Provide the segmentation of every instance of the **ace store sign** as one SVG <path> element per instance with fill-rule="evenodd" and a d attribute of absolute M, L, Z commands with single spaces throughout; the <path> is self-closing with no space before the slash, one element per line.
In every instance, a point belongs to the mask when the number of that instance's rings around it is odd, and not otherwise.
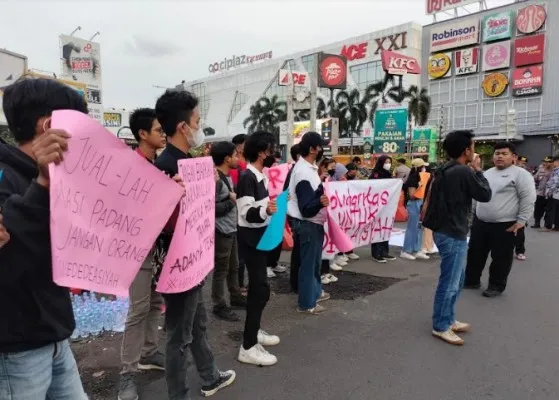
<path fill-rule="evenodd" d="M 371 55 L 379 55 L 383 51 L 395 51 L 407 48 L 407 32 L 402 32 L 393 34 L 374 39 L 374 53 Z M 368 53 L 371 49 L 369 47 L 369 42 L 365 41 L 365 42 L 344 45 L 341 50 L 340 55 L 345 56 L 349 62 L 366 58 Z"/>

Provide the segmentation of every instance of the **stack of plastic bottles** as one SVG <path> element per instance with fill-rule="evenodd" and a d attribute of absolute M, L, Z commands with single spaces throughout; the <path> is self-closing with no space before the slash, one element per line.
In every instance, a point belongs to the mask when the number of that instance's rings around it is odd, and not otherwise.
<path fill-rule="evenodd" d="M 128 310 L 128 298 L 119 297 L 115 300 L 108 300 L 104 297 L 101 297 L 92 292 L 84 292 L 80 295 L 71 293 L 72 305 L 76 323 L 76 328 L 71 337 L 73 340 L 91 338 L 99 335 L 104 331 L 123 332 Z"/>

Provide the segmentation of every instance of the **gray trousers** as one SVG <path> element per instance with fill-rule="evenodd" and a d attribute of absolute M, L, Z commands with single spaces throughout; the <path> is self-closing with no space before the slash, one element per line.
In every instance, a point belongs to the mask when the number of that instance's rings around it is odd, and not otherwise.
<path fill-rule="evenodd" d="M 158 349 L 157 345 L 158 339 L 158 326 L 161 315 L 161 309 L 163 302 L 163 297 L 152 289 L 152 278 L 153 270 L 151 262 L 153 257 L 151 255 L 147 257 L 135 278 L 129 290 L 129 307 L 121 349 L 121 358 L 122 368 L 121 373 L 133 373 L 137 372 L 139 362 L 141 357 L 147 357 L 156 353 Z"/>
<path fill-rule="evenodd" d="M 207 324 L 208 318 L 203 299 L 202 285 L 185 292 L 165 295 L 166 309 L 165 317 L 167 330 L 166 351 L 166 378 L 169 400 L 190 400 L 190 387 L 187 375 L 187 370 L 189 366 L 188 349 L 191 351 L 197 370 L 202 382 L 202 386 L 207 386 L 216 382 L 219 377 L 219 372 L 216 366 L 214 358 L 207 339 Z"/>
<path fill-rule="evenodd" d="M 240 290 L 238 279 L 238 265 L 239 267 L 237 236 L 235 232 L 232 236 L 222 234 L 216 230 L 215 235 L 215 267 L 213 272 L 212 289 L 212 300 L 215 308 L 219 308 L 228 306 L 225 297 L 225 282 L 227 285 L 231 300 L 243 300 Z"/>

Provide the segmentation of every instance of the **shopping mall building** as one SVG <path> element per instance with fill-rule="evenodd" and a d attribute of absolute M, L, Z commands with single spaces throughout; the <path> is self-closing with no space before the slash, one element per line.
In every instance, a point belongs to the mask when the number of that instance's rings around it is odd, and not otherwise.
<path fill-rule="evenodd" d="M 407 23 L 386 29 L 351 38 L 293 54 L 279 57 L 268 52 L 260 54 L 261 61 L 253 61 L 252 65 L 243 65 L 242 60 L 248 60 L 250 55 L 230 57 L 209 64 L 208 69 L 210 76 L 199 80 L 183 83 L 182 87 L 199 95 L 202 119 L 217 132 L 210 140 L 214 141 L 229 138 L 233 135 L 246 132 L 242 122 L 248 117 L 250 107 L 260 98 L 264 96 L 270 98 L 276 94 L 282 100 L 286 99 L 289 87 L 280 85 L 281 69 L 311 74 L 315 67 L 315 54 L 320 52 L 345 55 L 348 60 L 348 70 L 347 89 L 358 88 L 363 90 L 369 85 L 383 78 L 384 74 L 381 63 L 381 50 L 393 50 L 419 60 L 421 55 L 422 27 L 416 23 Z M 403 86 L 420 85 L 420 75 L 406 75 L 403 80 Z M 329 89 L 319 89 L 319 96 L 327 101 L 329 97 Z M 366 123 L 363 130 L 363 136 L 372 136 L 371 125 Z M 307 76 L 301 84 L 310 90 L 310 80 Z M 340 145 L 349 145 L 349 139 L 340 139 Z M 358 145 L 363 143 L 362 137 L 356 139 L 354 144 Z M 236 63 L 241 64 L 236 69 L 230 66 Z"/>
<path fill-rule="evenodd" d="M 535 1 L 529 0 L 495 8 L 423 27 L 422 59 L 423 65 L 422 86 L 427 87 L 432 100 L 431 125 L 439 127 L 442 132 L 454 129 L 473 129 L 479 141 L 489 144 L 497 140 L 515 140 L 520 153 L 527 156 L 531 165 L 537 165 L 543 156 L 559 151 L 559 28 L 559 1 Z"/>

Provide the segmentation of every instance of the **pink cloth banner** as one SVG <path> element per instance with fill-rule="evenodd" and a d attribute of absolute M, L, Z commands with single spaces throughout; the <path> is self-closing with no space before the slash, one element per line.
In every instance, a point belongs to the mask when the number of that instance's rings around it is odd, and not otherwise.
<path fill-rule="evenodd" d="M 330 212 L 327 212 L 327 229 L 329 240 L 340 252 L 349 252 L 355 248 L 351 240 L 344 232 L 337 223 L 332 216 Z"/>
<path fill-rule="evenodd" d="M 216 183 L 213 160 L 209 157 L 179 160 L 179 172 L 185 184 L 186 193 L 180 202 L 180 211 L 171 243 L 161 273 L 156 290 L 161 293 L 182 293 L 201 283 L 214 267 L 215 202 Z"/>
<path fill-rule="evenodd" d="M 171 215 L 183 192 L 182 188 L 129 148 L 97 122 L 86 115 L 75 111 L 64 110 L 53 112 L 51 128 L 65 130 L 72 136 L 69 142 L 69 149 L 62 163 L 58 167 L 53 164 L 49 167 L 50 177 L 51 242 L 53 262 L 53 279 L 57 285 L 123 296 L 128 296 L 128 289 L 162 229 Z"/>
<path fill-rule="evenodd" d="M 273 199 L 280 195 L 283 191 L 283 187 L 289 171 L 292 165 L 292 164 L 285 163 L 269 168 L 264 168 L 263 173 L 267 176 L 269 183 L 268 187 L 269 197 Z"/>

